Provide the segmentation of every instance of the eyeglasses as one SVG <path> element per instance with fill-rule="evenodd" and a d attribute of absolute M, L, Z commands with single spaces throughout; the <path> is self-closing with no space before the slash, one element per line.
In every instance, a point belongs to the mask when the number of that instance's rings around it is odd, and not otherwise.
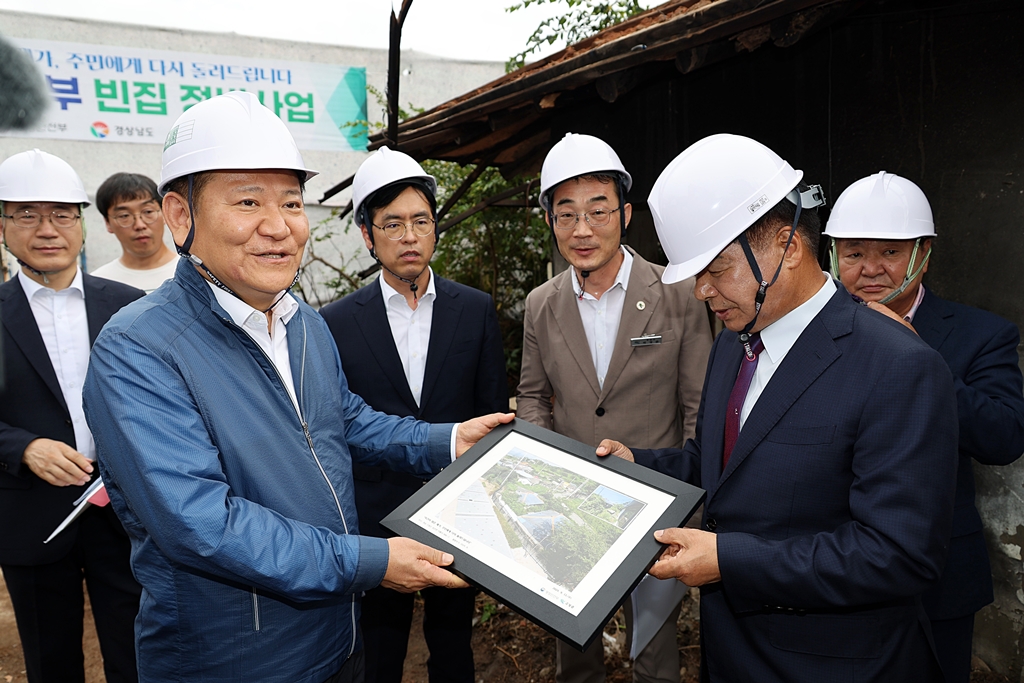
<path fill-rule="evenodd" d="M 6 215 L 0 214 L 4 218 L 11 219 L 14 225 L 19 228 L 32 229 L 37 228 L 41 223 L 43 218 L 46 217 L 54 227 L 64 229 L 73 227 L 81 216 L 80 214 L 73 213 L 67 210 L 59 209 L 46 214 L 29 210 L 19 211 L 12 215 Z"/>
<path fill-rule="evenodd" d="M 149 225 L 153 225 L 159 218 L 162 211 L 158 208 L 146 208 L 138 214 L 126 211 L 121 211 L 110 217 L 115 224 L 122 228 L 131 228 L 135 223 L 137 218 L 141 218 L 144 224 Z"/>
<path fill-rule="evenodd" d="M 382 226 L 372 226 L 382 230 L 387 238 L 391 240 L 401 240 L 406 234 L 407 229 L 411 228 L 416 235 L 421 236 L 427 236 L 433 234 L 435 221 L 431 218 L 418 218 L 410 223 L 398 221 L 391 221 Z"/>
<path fill-rule="evenodd" d="M 587 212 L 577 213 L 563 210 L 555 213 L 554 221 L 557 228 L 563 230 L 570 230 L 575 228 L 581 216 L 591 227 L 598 228 L 603 227 L 609 224 L 612 215 L 622 207 L 610 210 L 601 208 Z"/>

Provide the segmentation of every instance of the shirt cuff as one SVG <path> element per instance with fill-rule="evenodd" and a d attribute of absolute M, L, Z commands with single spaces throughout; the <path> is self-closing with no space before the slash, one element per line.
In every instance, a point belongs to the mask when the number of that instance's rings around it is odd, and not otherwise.
<path fill-rule="evenodd" d="M 456 451 L 456 447 L 457 435 L 458 429 L 461 423 L 455 423 L 452 428 L 450 442 L 450 452 L 451 462 L 454 463 L 457 457 Z"/>

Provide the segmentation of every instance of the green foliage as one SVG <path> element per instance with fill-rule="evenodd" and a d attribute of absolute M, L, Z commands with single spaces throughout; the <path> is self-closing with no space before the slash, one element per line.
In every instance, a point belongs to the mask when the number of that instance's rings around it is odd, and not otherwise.
<path fill-rule="evenodd" d="M 645 11 L 638 0 L 523 0 L 505 9 L 509 13 L 524 10 L 532 5 L 555 4 L 564 4 L 567 10 L 558 16 L 543 21 L 529 38 L 525 49 L 509 59 L 506 65 L 506 72 L 510 72 L 522 67 L 528 56 L 558 42 L 572 45 L 602 30 Z"/>
<path fill-rule="evenodd" d="M 474 215 L 448 230 L 442 235 L 431 265 L 439 275 L 489 293 L 495 301 L 505 352 L 510 394 L 518 383 L 521 360 L 524 303 L 527 294 L 546 280 L 550 246 L 550 231 L 539 208 L 519 207 L 491 207 Z M 448 213 L 447 218 L 453 217 L 495 194 L 523 183 L 526 177 L 505 181 L 495 168 L 483 172 L 473 185 Z M 423 167 L 438 179 L 438 205 L 442 206 L 473 170 L 473 165 L 463 167 L 451 162 L 425 161 Z M 523 194 L 513 199 L 524 200 Z M 536 206 L 535 194 L 531 203 Z"/>

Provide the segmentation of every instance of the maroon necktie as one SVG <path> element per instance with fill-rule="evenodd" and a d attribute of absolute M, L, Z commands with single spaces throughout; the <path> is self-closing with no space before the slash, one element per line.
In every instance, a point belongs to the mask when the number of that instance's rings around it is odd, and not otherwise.
<path fill-rule="evenodd" d="M 764 347 L 759 335 L 750 335 L 750 340 L 744 344 L 745 355 L 741 362 L 740 368 L 735 383 L 728 400 L 724 439 L 723 460 L 722 468 L 724 473 L 740 430 L 740 414 L 758 362 L 758 356 Z"/>

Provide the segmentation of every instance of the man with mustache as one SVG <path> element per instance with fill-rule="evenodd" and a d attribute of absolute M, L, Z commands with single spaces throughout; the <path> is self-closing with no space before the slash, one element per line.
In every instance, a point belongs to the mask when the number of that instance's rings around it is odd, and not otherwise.
<path fill-rule="evenodd" d="M 128 284 L 149 293 L 174 276 L 177 260 L 176 256 L 164 243 L 164 224 L 157 187 L 154 181 L 143 175 L 131 173 L 116 173 L 105 180 L 96 191 L 96 207 L 103 216 L 108 231 L 119 240 L 123 253 L 120 257 L 94 270 L 93 275 Z"/>
<path fill-rule="evenodd" d="M 454 422 L 508 409 L 508 393 L 503 348 L 494 303 L 488 294 L 434 275 L 429 265 L 437 240 L 436 181 L 409 155 L 381 147 L 359 167 L 353 182 L 354 215 L 370 254 L 383 266 L 379 279 L 321 310 L 336 342 L 351 390 L 380 412 L 432 422 Z M 430 652 L 427 667 L 431 683 L 474 683 L 474 665 L 471 641 L 476 589 L 425 588 L 421 593 L 424 604 L 423 632 Z M 378 586 L 364 595 L 361 625 L 365 642 L 367 683 L 401 683 L 413 609 L 413 595 Z M 386 466 L 353 466 L 356 505 L 363 534 L 384 538 L 392 535 L 378 523 L 422 486 L 424 479 Z"/>
<path fill-rule="evenodd" d="M 610 434 L 655 448 L 680 447 L 693 433 L 711 338 L 705 307 L 693 298 L 693 278 L 670 286 L 661 284 L 662 267 L 651 264 L 623 244 L 633 207 L 624 199 L 632 181 L 613 148 L 594 136 L 569 134 L 554 146 L 544 161 L 541 177 L 541 202 L 559 250 L 571 267 L 530 293 L 526 302 L 521 380 L 517 392 L 517 416 L 592 446 Z M 634 662 L 634 681 L 660 682 L 680 680 L 675 626 L 681 594 L 677 592 L 655 619 L 663 624 Z M 558 640 L 556 680 L 562 683 L 599 683 L 606 680 L 601 637 L 583 654 Z M 634 637 L 632 603 L 626 608 L 630 637 Z"/>

